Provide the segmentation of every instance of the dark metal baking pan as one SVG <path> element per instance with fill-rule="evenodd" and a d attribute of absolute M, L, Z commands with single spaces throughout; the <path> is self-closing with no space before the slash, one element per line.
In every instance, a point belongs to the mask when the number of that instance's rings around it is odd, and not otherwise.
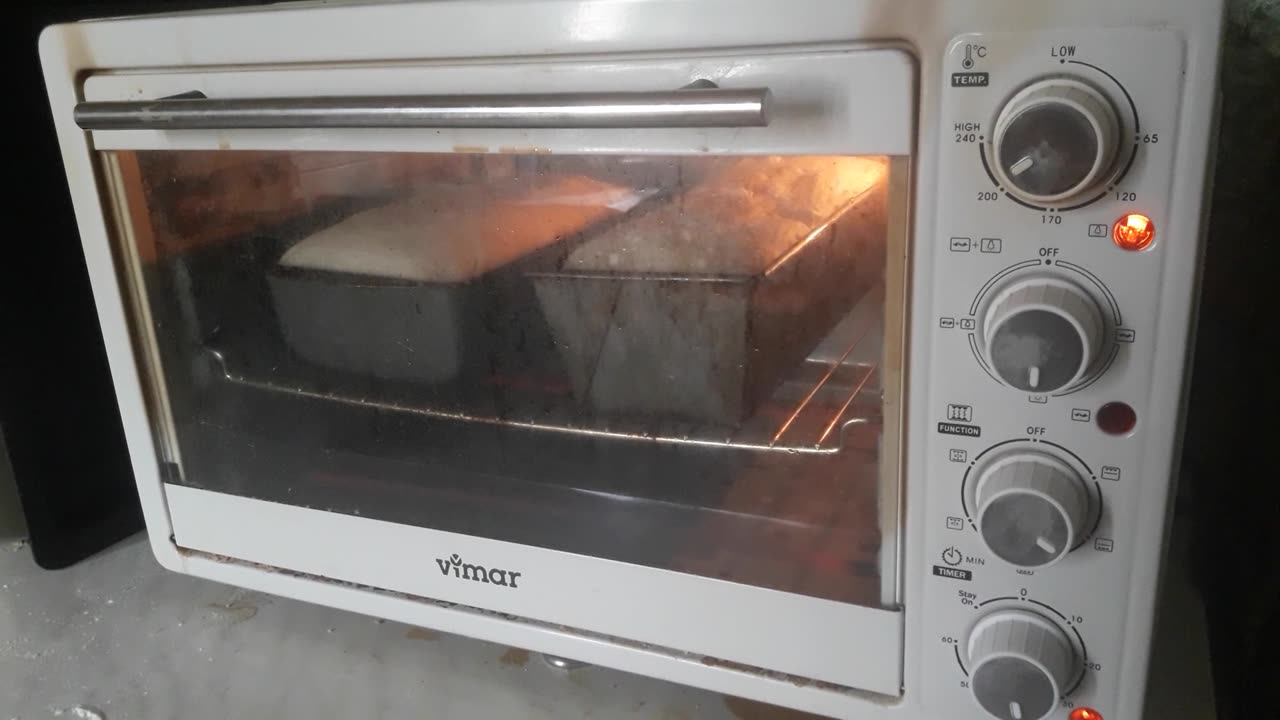
<path fill-rule="evenodd" d="M 559 270 L 533 272 L 535 291 L 564 359 L 575 395 L 594 411 L 612 416 L 671 417 L 735 426 L 744 422 L 881 277 L 884 265 L 885 193 L 877 190 L 848 204 L 796 242 L 762 273 L 751 275 L 718 275 L 590 272 Z"/>
<path fill-rule="evenodd" d="M 517 268 L 506 268 L 465 283 L 431 283 L 400 281 L 341 273 L 276 267 L 268 279 L 282 336 L 293 350 L 308 362 L 349 373 L 393 380 L 441 383 L 541 364 L 553 355 L 550 334 L 536 304 L 530 283 Z"/>
<path fill-rule="evenodd" d="M 294 245 L 270 271 L 269 286 L 283 337 L 299 356 L 317 365 L 390 380 L 407 380 L 435 384 L 524 368 L 544 356 L 553 345 L 525 270 L 554 262 L 563 254 L 562 243 L 618 214 L 599 194 L 635 194 L 631 189 L 603 184 L 580 176 L 545 175 L 508 194 L 488 185 L 446 186 L 349 219 L 357 226 L 333 226 Z M 313 255 L 289 259 L 304 246 Z"/>

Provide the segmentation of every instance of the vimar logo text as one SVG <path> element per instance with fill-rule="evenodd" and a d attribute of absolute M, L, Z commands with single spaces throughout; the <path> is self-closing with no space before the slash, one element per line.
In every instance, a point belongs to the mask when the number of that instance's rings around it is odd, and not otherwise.
<path fill-rule="evenodd" d="M 517 588 L 517 580 L 523 573 L 497 568 L 490 568 L 480 565 L 465 563 L 458 554 L 453 554 L 447 559 L 435 558 L 442 575 L 479 582 L 513 588 Z"/>

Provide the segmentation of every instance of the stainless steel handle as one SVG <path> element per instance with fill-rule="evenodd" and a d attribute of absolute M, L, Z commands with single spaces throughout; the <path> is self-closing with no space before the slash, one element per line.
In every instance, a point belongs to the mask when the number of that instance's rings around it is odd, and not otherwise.
<path fill-rule="evenodd" d="M 767 88 L 722 89 L 703 79 L 681 89 L 667 91 L 522 94 L 208 99 L 198 92 L 149 101 L 83 102 L 75 105 L 74 120 L 84 130 L 199 130 L 224 129 L 347 128 L 669 128 L 767 126 L 772 95 Z"/>

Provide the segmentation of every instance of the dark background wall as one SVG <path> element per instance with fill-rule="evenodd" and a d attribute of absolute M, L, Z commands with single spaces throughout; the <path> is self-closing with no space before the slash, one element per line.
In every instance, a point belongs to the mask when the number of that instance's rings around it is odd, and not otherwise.
<path fill-rule="evenodd" d="M 1234 0 L 1224 47 L 1222 134 L 1204 272 L 1201 313 L 1185 444 L 1184 507 L 1195 520 L 1193 554 L 1196 575 L 1212 621 L 1211 636 L 1220 711 L 1223 720 L 1248 720 L 1280 717 L 1275 686 L 1280 679 L 1280 658 L 1275 651 L 1280 634 L 1280 498 L 1276 431 L 1280 429 L 1280 394 L 1276 372 L 1280 359 L 1280 282 L 1276 281 L 1280 258 L 1280 1 Z"/>
<path fill-rule="evenodd" d="M 7 180 L 12 184 L 5 207 L 7 222 L 0 259 L 0 425 L 25 512 L 33 553 L 41 567 L 62 567 L 141 529 L 141 518 L 97 320 L 40 71 L 36 45 L 39 31 L 50 24 L 94 17 L 185 9 L 237 3 L 198 2 L 46 0 L 7 6 L 16 16 L 3 25 L 15 83 L 5 84 L 3 109 L 8 113 Z"/>
<path fill-rule="evenodd" d="M 1280 673 L 1273 647 L 1280 637 L 1280 497 L 1277 466 L 1280 402 L 1276 369 L 1280 327 L 1277 277 L 1280 213 L 1280 0 L 1232 0 L 1225 55 L 1221 153 L 1217 172 L 1185 447 L 1182 512 L 1194 519 L 1193 571 L 1210 611 L 1220 711 L 1223 720 L 1249 720 L 1277 716 L 1272 688 Z M 52 2 L 28 5 L 25 16 L 7 25 L 19 84 L 6 109 L 19 120 L 8 147 L 20 160 L 9 165 L 9 176 L 20 183 L 6 206 L 16 223 L 4 237 L 0 270 L 0 419 L 16 471 L 41 491 L 26 493 L 32 531 L 63 538 L 36 550 L 46 565 L 62 565 L 138 526 L 136 502 L 80 248 L 40 77 L 35 42 L 40 27 L 79 18 L 241 3 L 179 2 Z"/>

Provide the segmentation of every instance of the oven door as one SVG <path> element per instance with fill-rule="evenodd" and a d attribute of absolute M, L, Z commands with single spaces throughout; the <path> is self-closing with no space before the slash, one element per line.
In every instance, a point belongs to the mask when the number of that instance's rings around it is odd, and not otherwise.
<path fill-rule="evenodd" d="M 901 384 L 907 185 L 914 112 L 913 60 L 895 48 L 826 46 L 690 56 L 100 73 L 86 78 L 76 120 L 91 134 L 110 196 L 117 274 L 144 383 L 174 541 L 180 549 L 499 613 L 699 659 L 889 695 L 900 694 L 903 650 L 899 596 Z"/>

